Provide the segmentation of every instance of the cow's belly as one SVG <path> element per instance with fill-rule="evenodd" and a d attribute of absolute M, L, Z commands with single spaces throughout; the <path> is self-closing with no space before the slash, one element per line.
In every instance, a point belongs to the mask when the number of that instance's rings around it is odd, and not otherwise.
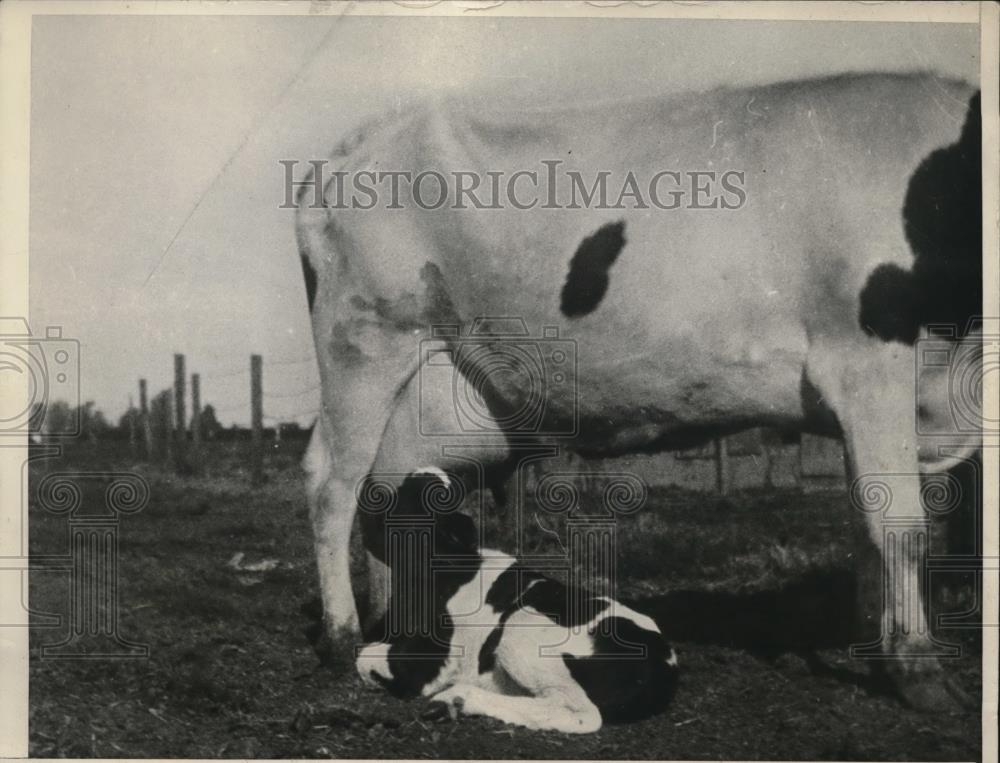
<path fill-rule="evenodd" d="M 507 417 L 542 407 L 545 413 L 537 418 L 526 415 L 514 429 L 520 434 L 554 435 L 564 441 L 571 432 L 574 449 L 599 455 L 689 447 L 719 434 L 761 424 L 811 428 L 803 404 L 803 377 L 806 354 L 806 335 L 787 326 L 733 334 L 737 342 L 710 342 L 684 332 L 660 332 L 654 341 L 632 342 L 627 340 L 628 328 L 607 321 L 589 330 L 563 323 L 547 338 L 543 331 L 525 340 L 507 339 L 492 345 L 494 352 L 483 355 L 487 360 L 466 376 L 488 381 L 497 406 Z"/>

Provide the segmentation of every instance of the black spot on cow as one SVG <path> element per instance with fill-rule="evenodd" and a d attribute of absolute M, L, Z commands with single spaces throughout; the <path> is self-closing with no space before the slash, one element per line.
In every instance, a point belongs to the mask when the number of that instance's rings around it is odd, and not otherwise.
<path fill-rule="evenodd" d="M 884 341 L 915 342 L 921 325 L 950 324 L 962 333 L 972 317 L 981 313 L 982 295 L 981 246 L 982 236 L 981 191 L 981 116 L 980 97 L 978 93 L 970 100 L 964 125 L 958 142 L 933 152 L 924 159 L 910 179 L 902 210 L 904 231 L 915 260 L 909 271 L 893 264 L 881 264 L 871 273 L 860 295 L 859 322 L 863 331 Z"/>
<path fill-rule="evenodd" d="M 671 648 L 658 632 L 646 630 L 630 619 L 612 616 L 604 619 L 591 631 L 594 642 L 594 654 L 584 657 L 563 654 L 563 659 L 575 681 L 582 687 L 590 700 L 599 708 L 603 720 L 608 723 L 636 721 L 652 716 L 665 708 L 675 693 L 678 680 L 678 672 Z"/>
<path fill-rule="evenodd" d="M 566 280 L 561 293 L 561 312 L 568 317 L 579 317 L 593 312 L 600 303 L 608 288 L 609 283 L 608 272 L 618 257 L 626 242 L 624 235 L 624 221 L 603 225 L 593 234 L 582 241 L 571 260 Z"/>
<path fill-rule="evenodd" d="M 308 306 L 311 311 L 314 304 L 316 295 L 318 282 L 317 273 L 313 267 L 307 256 L 303 254 L 300 258 L 303 272 Z"/>
<path fill-rule="evenodd" d="M 536 583 L 547 579 L 544 575 L 519 562 L 514 564 L 498 576 L 486 594 L 485 603 L 496 611 L 506 613 L 518 607 L 522 595 L 525 590 Z"/>
<path fill-rule="evenodd" d="M 503 619 L 516 609 L 530 607 L 559 625 L 565 627 L 574 627 L 590 621 L 609 606 L 607 599 L 592 596 L 582 588 L 568 586 L 528 567 L 519 561 L 502 573 L 487 592 L 484 602 L 496 611 L 504 612 Z"/>
<path fill-rule="evenodd" d="M 585 624 L 609 606 L 606 599 L 593 597 L 578 588 L 570 588 L 554 579 L 544 579 L 528 588 L 522 596 L 520 602 L 521 606 L 531 607 L 561 626 L 569 628 Z"/>
<path fill-rule="evenodd" d="M 493 670 L 496 664 L 496 651 L 500 642 L 504 629 L 504 621 L 493 629 L 484 642 L 480 650 L 478 657 L 478 673 L 481 674 L 487 673 Z"/>
<path fill-rule="evenodd" d="M 860 295 L 860 322 L 864 332 L 886 341 L 896 340 L 911 344 L 917 339 L 923 302 L 914 273 L 891 263 L 878 265 L 869 276 Z"/>

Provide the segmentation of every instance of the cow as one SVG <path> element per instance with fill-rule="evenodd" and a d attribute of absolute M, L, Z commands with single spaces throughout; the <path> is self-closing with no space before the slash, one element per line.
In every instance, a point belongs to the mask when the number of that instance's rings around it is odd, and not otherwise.
<path fill-rule="evenodd" d="M 610 597 L 597 595 L 579 586 L 565 584 L 540 572 L 527 562 L 481 545 L 481 535 L 470 516 L 456 511 L 435 512 L 425 496 L 441 496 L 454 487 L 450 476 L 436 468 L 423 468 L 404 478 L 388 517 L 412 522 L 427 519 L 432 529 L 427 535 L 437 560 L 402 549 L 416 549 L 419 530 L 401 531 L 411 538 L 394 558 L 393 580 L 409 579 L 392 590 L 386 619 L 378 629 L 381 639 L 362 648 L 355 664 L 362 681 L 400 697 L 426 696 L 449 714 L 483 715 L 526 728 L 588 734 L 599 730 L 604 722 L 638 721 L 665 708 L 677 688 L 678 657 L 653 620 Z"/>
<path fill-rule="evenodd" d="M 440 100 L 374 120 L 337 146 L 326 177 L 317 163 L 297 192 L 296 229 L 322 383 L 321 411 L 305 461 L 326 634 L 333 645 L 357 638 L 360 626 L 349 575 L 349 537 L 354 526 L 359 486 L 370 473 L 406 474 L 422 463 L 495 485 L 525 446 L 550 443 L 590 458 L 683 448 L 753 426 L 771 426 L 844 438 L 854 515 L 863 531 L 856 549 L 863 626 L 876 640 L 857 648 L 913 707 L 951 708 L 964 699 L 940 666 L 941 643 L 928 631 L 923 590 L 921 474 L 948 468 L 978 446 L 975 427 L 925 427 L 949 419 L 948 373 L 922 378 L 919 348 L 934 325 L 951 325 L 953 348 L 979 341 L 968 320 L 981 312 L 981 135 L 978 91 L 964 82 L 920 72 L 854 74 L 560 109 L 518 109 L 469 97 Z M 429 190 L 404 187 L 385 204 L 342 203 L 343 178 L 381 171 L 457 171 L 489 179 L 548 168 L 579 172 L 592 196 L 526 197 L 523 173 L 504 204 L 436 203 Z M 601 171 L 619 177 L 629 171 L 661 174 L 678 193 L 657 206 L 633 193 L 594 204 Z M 378 539 L 366 538 L 374 592 L 385 579 Z M 948 431 L 950 450 L 918 433 Z M 516 354 L 538 372 L 517 371 L 510 358 Z"/>

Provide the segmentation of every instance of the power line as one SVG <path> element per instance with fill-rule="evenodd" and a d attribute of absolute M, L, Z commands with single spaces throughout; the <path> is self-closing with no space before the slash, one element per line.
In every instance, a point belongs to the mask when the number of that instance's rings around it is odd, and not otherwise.
<path fill-rule="evenodd" d="M 264 392 L 264 397 L 272 399 L 286 399 L 293 398 L 312 393 L 320 389 L 319 385 L 315 385 L 305 389 L 287 393 L 274 393 Z"/>
<path fill-rule="evenodd" d="M 244 368 L 240 368 L 222 373 L 211 373 L 207 374 L 201 371 L 202 379 L 209 380 L 228 378 L 247 373 L 249 373 L 248 369 Z"/>
<path fill-rule="evenodd" d="M 299 418 L 306 416 L 313 416 L 318 415 L 319 411 L 318 409 L 313 409 L 311 410 L 306 410 L 280 416 L 265 415 L 263 418 L 267 420 L 280 422 Z"/>
<path fill-rule="evenodd" d="M 343 16 L 338 16 L 311 52 L 295 74 L 288 80 L 270 107 L 261 112 L 243 136 L 235 150 L 229 156 L 221 168 L 199 195 L 195 203 L 157 259 L 156 263 L 143 281 L 142 287 L 145 288 L 159 269 L 172 247 L 209 194 L 236 159 L 250 139 L 259 129 L 261 124 L 271 115 L 290 89 L 301 79 L 303 72 L 310 68 L 322 49 L 326 46 L 337 26 L 336 22 Z"/>
<path fill-rule="evenodd" d="M 221 368 L 217 370 L 200 370 L 200 367 L 194 366 L 199 368 L 199 372 L 203 380 L 209 380 L 229 378 L 244 374 L 249 374 L 249 368 L 246 366 L 230 366 Z M 316 361 L 312 356 L 303 358 L 274 361 L 265 361 L 264 368 L 285 368 L 306 363 L 312 363 Z"/>
<path fill-rule="evenodd" d="M 310 362 L 310 363 L 315 362 L 315 356 L 309 356 L 301 358 L 285 360 L 271 361 L 267 362 L 266 365 L 271 366 L 282 366 L 295 365 Z"/>

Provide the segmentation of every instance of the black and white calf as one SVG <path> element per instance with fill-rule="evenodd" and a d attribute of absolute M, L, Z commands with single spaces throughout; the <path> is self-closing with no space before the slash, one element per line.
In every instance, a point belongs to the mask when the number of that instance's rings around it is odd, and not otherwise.
<path fill-rule="evenodd" d="M 364 646 L 357 659 L 357 669 L 364 680 L 402 697 L 423 696 L 445 704 L 452 714 L 484 715 L 528 728 L 580 733 L 597 731 L 603 722 L 638 720 L 664 708 L 672 695 L 677 681 L 677 658 L 653 620 L 610 598 L 594 596 L 533 571 L 505 553 L 479 547 L 479 536 L 472 518 L 457 512 L 434 516 L 433 532 L 434 563 L 408 567 L 408 574 L 423 580 L 398 580 L 400 560 L 389 560 L 393 570 L 393 594 L 388 608 L 384 641 Z M 451 487 L 449 477 L 438 469 L 426 469 L 409 476 L 399 489 L 396 510 L 404 516 L 430 515 L 422 496 Z M 428 593 L 423 606 L 412 600 L 421 585 Z"/>

